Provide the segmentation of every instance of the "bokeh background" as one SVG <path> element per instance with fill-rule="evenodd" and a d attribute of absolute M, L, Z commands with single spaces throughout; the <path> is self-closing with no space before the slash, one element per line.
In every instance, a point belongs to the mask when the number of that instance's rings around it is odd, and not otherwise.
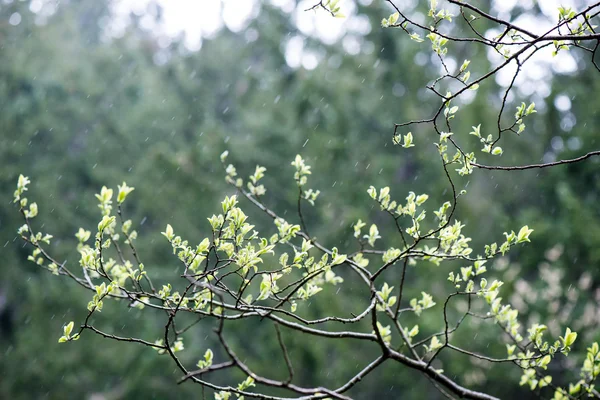
<path fill-rule="evenodd" d="M 20 172 L 33 179 L 29 197 L 40 205 L 40 217 L 35 221 L 56 238 L 51 248 L 56 257 L 76 266 L 75 233 L 80 226 L 94 228 L 100 215 L 93 195 L 104 185 L 114 187 L 124 181 L 135 187 L 126 210 L 139 231 L 138 248 L 150 274 L 159 285 L 177 276 L 177 263 L 159 232 L 169 223 L 192 242 L 210 232 L 205 218 L 218 210 L 220 198 L 233 192 L 225 185 L 218 155 L 226 149 L 244 177 L 259 163 L 267 168 L 268 205 L 281 213 L 294 209 L 295 191 L 290 162 L 299 152 L 313 168 L 311 186 L 322 191 L 316 207 L 306 214 L 311 232 L 325 244 L 355 251 L 351 225 L 359 218 L 377 223 L 388 246 L 394 246 L 393 223 L 375 210 L 365 192 L 369 185 L 391 187 L 392 195 L 401 200 L 411 191 L 428 194 L 433 208 L 449 198 L 433 144 L 433 132 L 424 127 L 413 130 L 417 146 L 409 151 L 392 146 L 393 123 L 428 116 L 439 104 L 423 87 L 440 73 L 426 43 L 417 44 L 395 29 L 382 29 L 379 22 L 392 11 L 380 0 L 342 0 L 346 20 L 333 19 L 324 13 L 303 12 L 312 3 L 292 0 L 236 1 L 0 0 L 0 399 L 164 399 L 212 397 L 191 383 L 176 385 L 179 375 L 171 361 L 147 348 L 109 341 L 87 334 L 80 341 L 59 346 L 62 323 L 84 317 L 91 294 L 67 280 L 50 275 L 25 261 L 29 254 L 15 234 L 22 221 L 11 199 Z M 597 159 L 552 169 L 517 172 L 478 171 L 458 183 L 469 190 L 457 211 L 477 249 L 526 224 L 535 230 L 531 242 L 489 266 L 489 276 L 506 281 L 502 294 L 522 312 L 523 322 L 546 322 L 555 338 L 568 326 L 580 333 L 572 359 L 558 358 L 549 371 L 559 384 L 577 376 L 576 365 L 585 352 L 584 344 L 600 338 L 600 267 L 600 168 Z M 501 159 L 477 156 L 484 163 L 520 164 L 574 157 L 598 148 L 600 74 L 589 63 L 589 56 L 575 50 L 556 59 L 542 57 L 526 70 L 509 98 L 509 111 L 522 101 L 535 101 L 538 111 L 521 137 L 505 137 Z M 349 342 L 289 336 L 298 384 L 341 383 L 369 361 L 378 349 Z M 505 398 L 534 396 L 518 386 L 519 370 L 513 366 L 478 363 L 450 352 L 442 357 L 444 369 L 461 383 Z M 440 398 L 427 380 L 407 369 L 387 363 L 349 393 L 357 398 Z M 472 125 L 493 126 L 507 75 L 502 73 L 465 100 L 454 125 L 461 141 L 477 149 L 476 139 L 468 134 Z M 103 330 L 153 340 L 159 337 L 165 316 L 109 303 L 95 321 Z M 229 331 L 239 353 L 252 358 L 255 369 L 282 362 L 272 331 L 257 323 Z M 437 266 L 419 263 L 408 272 L 408 299 L 425 290 L 440 297 L 452 290 L 445 277 L 460 264 Z M 347 281 L 339 293 L 321 293 L 308 311 L 316 316 L 359 310 L 368 300 L 352 283 L 352 275 L 344 275 Z M 505 356 L 500 328 L 471 321 L 458 331 L 454 340 L 474 351 Z M 548 24 L 556 19 L 556 2 L 493 1 L 487 10 L 509 18 L 525 12 L 522 23 Z M 186 338 L 185 360 L 193 365 L 215 341 L 209 325 L 199 325 Z M 469 57 L 474 76 L 498 61 L 480 47 L 453 46 L 454 65 Z M 421 317 L 421 333 L 441 329 L 440 304 Z M 413 0 L 397 2 L 403 9 L 426 15 L 425 4 Z M 272 229 L 271 222 L 246 206 L 257 227 Z M 214 375 L 217 382 L 236 383 L 241 376 Z"/>

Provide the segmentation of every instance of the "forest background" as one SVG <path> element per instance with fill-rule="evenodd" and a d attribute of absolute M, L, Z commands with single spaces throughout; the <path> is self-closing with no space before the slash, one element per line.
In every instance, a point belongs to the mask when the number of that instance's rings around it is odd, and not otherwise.
<path fill-rule="evenodd" d="M 205 218 L 215 212 L 223 195 L 231 193 L 220 168 L 219 154 L 228 149 L 239 170 L 249 175 L 258 163 L 268 168 L 266 182 L 271 189 L 270 207 L 283 214 L 296 200 L 289 163 L 299 152 L 313 168 L 312 186 L 321 190 L 320 204 L 305 216 L 313 234 L 331 246 L 348 244 L 354 222 L 368 214 L 384 234 L 395 228 L 379 216 L 366 195 L 366 188 L 389 186 L 400 198 L 409 190 L 428 193 L 437 205 L 443 197 L 446 179 L 438 174 L 433 145 L 417 146 L 414 151 L 401 153 L 391 143 L 394 123 L 428 116 L 438 104 L 423 86 L 437 76 L 440 69 L 425 47 L 392 29 L 380 29 L 380 20 L 391 12 L 381 1 L 346 1 L 348 17 L 341 34 L 329 41 L 296 22 L 305 3 L 258 1 L 246 22 L 230 30 L 226 25 L 192 47 L 185 35 L 167 36 L 152 29 L 164 16 L 159 5 L 149 3 L 144 12 L 131 13 L 115 28 L 115 1 L 6 1 L 0 2 L 0 363 L 0 397 L 15 399 L 46 398 L 187 398 L 198 395 L 200 388 L 192 384 L 177 385 L 178 375 L 169 360 L 150 350 L 90 336 L 66 346 L 57 344 L 63 322 L 85 317 L 88 292 L 33 267 L 15 232 L 22 222 L 11 200 L 16 178 L 22 173 L 32 178 L 31 196 L 44 203 L 43 222 L 56 239 L 52 250 L 77 263 L 74 234 L 80 226 L 95 226 L 99 215 L 94 196 L 102 185 L 115 187 L 124 180 L 136 188 L 127 210 L 139 225 L 138 248 L 159 278 L 175 271 L 169 245 L 160 239 L 160 231 L 170 222 L 183 237 L 202 237 L 206 230 Z M 579 332 L 581 344 L 600 339 L 600 268 L 600 171 L 597 158 L 551 169 L 516 172 L 482 171 L 468 180 L 469 195 L 458 207 L 475 247 L 491 242 L 496 231 L 526 224 L 535 229 L 532 243 L 495 262 L 492 274 L 505 282 L 504 294 L 529 321 L 545 320 L 556 337 L 566 325 Z M 535 101 L 538 113 L 522 137 L 504 141 L 504 166 L 575 157 L 597 147 L 600 101 L 598 72 L 574 50 L 562 64 L 539 60 L 539 68 L 527 71 L 514 94 Z M 309 338 L 290 344 L 291 351 L 302 359 L 297 372 L 299 381 L 316 382 L 321 375 L 344 376 L 365 357 L 347 342 L 312 343 Z M 509 365 L 480 365 L 456 354 L 444 368 L 462 384 L 507 398 L 513 393 L 529 394 L 518 386 L 520 371 Z M 398 366 L 371 375 L 351 394 L 359 398 L 433 398 L 440 395 L 419 374 Z M 481 87 L 455 123 L 456 132 L 470 132 L 472 122 L 494 119 L 504 81 L 500 78 Z M 140 317 L 139 310 L 109 307 L 102 312 L 100 323 L 117 333 L 159 336 L 160 321 Z M 261 339 L 259 328 L 249 341 L 241 331 L 238 339 L 254 357 L 267 363 L 277 352 L 277 344 Z M 352 290 L 326 293 L 330 309 L 315 310 L 319 315 L 352 307 Z M 498 331 L 484 326 L 464 333 L 465 344 L 475 339 L 478 347 L 498 342 Z M 410 285 L 419 288 L 426 281 L 446 285 L 447 270 L 410 274 Z M 583 346 L 574 348 L 574 359 L 553 365 L 555 376 L 576 374 L 574 366 L 585 352 Z M 544 20 L 554 17 L 534 3 L 505 10 Z M 205 349 L 210 328 L 200 328 L 187 348 Z M 421 324 L 438 324 L 438 319 L 425 317 Z M 414 130 L 415 140 L 432 132 Z"/>

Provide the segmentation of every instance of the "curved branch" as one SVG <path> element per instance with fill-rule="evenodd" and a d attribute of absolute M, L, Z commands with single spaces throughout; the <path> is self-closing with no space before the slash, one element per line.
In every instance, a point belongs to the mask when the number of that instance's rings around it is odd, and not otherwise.
<path fill-rule="evenodd" d="M 596 156 L 600 155 L 600 151 L 593 151 L 581 156 L 573 159 L 561 160 L 554 162 L 535 164 L 526 165 L 520 166 L 492 166 L 476 163 L 472 163 L 470 164 L 478 168 L 490 170 L 513 171 L 521 170 L 536 169 L 552 167 L 560 165 L 576 163 L 587 159 Z"/>

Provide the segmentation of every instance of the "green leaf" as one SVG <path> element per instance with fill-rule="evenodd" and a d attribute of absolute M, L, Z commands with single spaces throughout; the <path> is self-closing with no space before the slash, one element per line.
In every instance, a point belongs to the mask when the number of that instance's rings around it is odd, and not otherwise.
<path fill-rule="evenodd" d="M 207 251 L 210 245 L 210 242 L 208 238 L 206 238 L 197 246 L 196 251 L 199 254 L 203 253 Z"/>
<path fill-rule="evenodd" d="M 577 333 L 572 331 L 567 327 L 566 329 L 565 336 L 560 338 L 562 339 L 564 348 L 565 347 L 570 347 L 575 341 L 577 337 Z"/>
<path fill-rule="evenodd" d="M 529 236 L 533 230 L 534 229 L 529 229 L 527 225 L 526 225 L 522 227 L 517 235 L 517 243 L 528 242 L 530 242 L 529 237 Z"/>
<path fill-rule="evenodd" d="M 509 357 L 513 356 L 514 352 L 516 348 L 516 346 L 515 344 L 511 345 L 507 344 L 506 343 L 507 353 Z"/>
<path fill-rule="evenodd" d="M 418 33 L 413 33 L 409 35 L 410 39 L 418 43 L 420 43 L 424 41 L 420 36 Z"/>
<path fill-rule="evenodd" d="M 369 230 L 369 234 L 363 236 L 367 239 L 367 240 L 370 246 L 374 246 L 376 240 L 381 238 L 377 226 L 374 224 L 372 224 Z"/>
<path fill-rule="evenodd" d="M 432 352 L 442 347 L 442 343 L 439 340 L 437 336 L 433 336 L 432 338 L 429 346 L 425 345 L 425 348 L 427 352 Z"/>
<path fill-rule="evenodd" d="M 408 132 L 405 136 L 404 134 L 404 142 L 402 145 L 402 147 L 407 148 L 414 147 L 413 141 L 413 137 L 412 132 Z"/>
<path fill-rule="evenodd" d="M 229 153 L 228 151 L 223 151 L 225 152 L 221 153 L 220 157 L 220 161 L 223 163 L 224 163 Z"/>
<path fill-rule="evenodd" d="M 344 254 L 337 254 L 332 260 L 331 265 L 333 266 L 341 264 L 346 261 L 347 256 Z M 334 247 L 335 252 L 337 253 L 337 248 Z"/>
<path fill-rule="evenodd" d="M 169 224 L 167 224 L 167 226 L 164 232 L 162 232 L 162 235 L 166 237 L 169 241 L 172 241 L 174 237 L 174 232 L 172 226 Z"/>
<path fill-rule="evenodd" d="M 98 226 L 98 231 L 101 232 L 102 232 L 107 229 L 110 225 L 114 223 L 116 219 L 116 217 L 112 216 L 107 216 L 105 215 L 99 223 Z"/>
<path fill-rule="evenodd" d="M 471 127 L 474 129 L 468 134 L 473 135 L 479 137 L 481 137 L 480 131 L 481 127 L 481 124 L 479 124 L 479 125 L 475 127 L 476 126 Z"/>
<path fill-rule="evenodd" d="M 74 322 L 72 321 L 71 321 L 63 328 L 64 334 L 65 336 L 70 337 L 70 335 L 74 326 Z"/>
<path fill-rule="evenodd" d="M 132 192 L 135 188 L 127 186 L 126 182 L 122 182 L 124 183 L 122 185 L 118 185 L 119 193 L 118 191 L 117 201 L 119 204 L 123 202 L 126 198 L 128 194 Z"/>
<path fill-rule="evenodd" d="M 418 335 L 419 331 L 419 327 L 420 326 L 416 325 L 408 332 L 408 336 L 411 338 L 417 335 Z"/>
<path fill-rule="evenodd" d="M 377 192 L 375 188 L 376 187 L 370 186 L 367 192 L 371 198 L 375 200 L 377 197 Z"/>

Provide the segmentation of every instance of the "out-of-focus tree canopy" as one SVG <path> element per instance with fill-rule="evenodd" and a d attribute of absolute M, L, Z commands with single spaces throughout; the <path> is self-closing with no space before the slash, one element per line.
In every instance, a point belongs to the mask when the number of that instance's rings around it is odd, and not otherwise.
<path fill-rule="evenodd" d="M 187 50 L 182 37 L 168 39 L 146 29 L 134 14 L 122 35 L 110 35 L 112 1 L 0 1 L 0 377 L 0 397 L 15 399 L 45 398 L 134 399 L 199 397 L 202 389 L 188 382 L 177 386 L 179 375 L 170 361 L 149 349 L 111 341 L 90 335 L 66 346 L 56 343 L 65 321 L 85 318 L 89 292 L 33 267 L 15 231 L 23 224 L 11 199 L 19 173 L 34 180 L 29 193 L 42 204 L 41 219 L 55 237 L 51 249 L 74 267 L 79 262 L 74 235 L 80 226 L 95 227 L 100 216 L 94 196 L 104 184 L 113 187 L 125 180 L 136 189 L 125 211 L 137 223 L 139 252 L 156 280 L 179 273 L 161 231 L 168 222 L 184 237 L 207 237 L 206 217 L 218 212 L 222 195 L 234 193 L 224 180 L 218 155 L 226 149 L 247 177 L 259 163 L 267 168 L 266 184 L 271 188 L 268 206 L 280 214 L 295 209 L 296 195 L 290 162 L 298 152 L 312 165 L 311 186 L 321 189 L 320 205 L 304 214 L 311 233 L 328 246 L 349 246 L 353 223 L 366 216 L 378 225 L 382 236 L 393 235 L 395 227 L 369 203 L 366 188 L 389 186 L 394 197 L 404 198 L 409 190 L 430 195 L 430 202 L 442 203 L 447 189 L 446 180 L 429 160 L 438 156 L 436 148 L 421 142 L 412 152 L 398 152 L 391 140 L 394 123 L 427 117 L 438 105 L 423 87 L 439 74 L 438 65 L 419 44 L 391 29 L 381 29 L 380 20 L 392 11 L 384 4 L 357 1 L 351 8 L 347 26 L 360 23 L 369 29 L 348 30 L 340 40 L 330 45 L 298 28 L 290 14 L 271 2 L 262 2 L 245 29 L 235 33 L 225 28 L 203 41 L 200 51 Z M 549 330 L 557 337 L 565 325 L 572 326 L 586 343 L 600 339 L 599 285 L 600 227 L 598 158 L 549 170 L 531 170 L 509 175 L 502 171 L 483 171 L 464 184 L 470 192 L 458 209 L 476 248 L 498 239 L 492 235 L 526 223 L 536 231 L 531 244 L 516 249 L 489 267 L 493 276 L 505 282 L 506 294 L 528 321 L 550 321 Z M 554 71 L 541 81 L 521 82 L 517 94 L 534 98 L 539 114 L 522 137 L 506 139 L 502 162 L 508 165 L 575 157 L 599 144 L 594 128 L 600 106 L 600 74 L 573 51 L 573 69 Z M 287 344 L 298 363 L 295 373 L 299 384 L 329 379 L 342 381 L 370 358 L 350 341 L 314 341 L 309 336 Z M 484 365 L 454 354 L 442 359 L 447 375 L 472 388 L 508 398 L 524 395 L 519 385 L 520 371 L 508 365 Z M 396 365 L 370 376 L 350 394 L 356 398 L 439 398 L 440 394 L 419 374 Z M 109 304 L 94 320 L 112 334 L 160 337 L 162 322 L 121 304 Z M 466 135 L 471 130 L 470 121 L 494 120 L 504 82 L 484 84 L 453 127 Z M 278 345 L 257 321 L 256 326 L 241 326 L 234 342 L 261 366 L 280 356 Z M 406 298 L 417 297 L 424 282 L 439 282 L 437 289 L 442 293 L 449 271 L 422 265 L 408 269 Z M 357 310 L 362 306 L 350 282 L 344 290 L 324 292 L 328 309 L 311 309 L 315 316 Z M 477 351 L 498 343 L 499 330 L 483 325 L 476 328 L 476 339 L 468 329 L 461 340 Z M 314 70 L 290 65 L 285 54 L 295 40 L 319 60 Z M 209 328 L 199 328 L 185 344 L 192 362 L 215 340 Z M 573 363 L 566 360 L 550 373 L 567 381 L 577 377 Z M 438 329 L 439 317 L 423 315 L 420 329 Z M 258 212 L 249 210 L 250 218 L 267 226 L 271 223 Z M 540 4 L 528 10 L 532 17 L 545 18 Z M 585 347 L 573 347 L 575 361 L 584 358 Z M 412 130 L 417 142 L 427 131 L 419 128 Z M 159 6 L 148 7 L 160 22 Z M 251 344 L 246 342 L 249 328 L 253 335 Z M 424 14 L 427 7 L 414 4 Z"/>

